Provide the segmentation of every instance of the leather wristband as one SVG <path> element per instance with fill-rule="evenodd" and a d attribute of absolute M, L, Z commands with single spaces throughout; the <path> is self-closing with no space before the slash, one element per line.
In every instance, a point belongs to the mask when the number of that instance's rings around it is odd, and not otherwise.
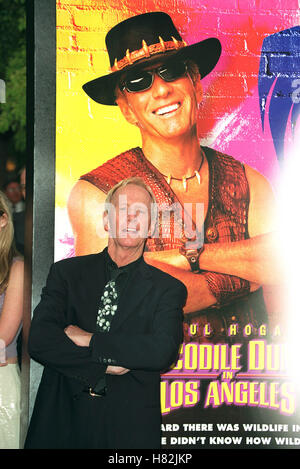
<path fill-rule="evenodd" d="M 179 252 L 184 256 L 185 256 L 189 263 L 191 268 L 191 271 L 197 273 L 195 272 L 200 272 L 199 261 L 200 254 L 202 253 L 204 249 L 204 244 L 201 248 L 189 249 L 184 246 L 179 247 Z"/>

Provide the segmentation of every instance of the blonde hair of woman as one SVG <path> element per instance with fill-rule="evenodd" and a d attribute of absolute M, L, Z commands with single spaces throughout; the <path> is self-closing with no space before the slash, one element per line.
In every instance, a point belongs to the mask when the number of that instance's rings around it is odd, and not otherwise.
<path fill-rule="evenodd" d="M 24 267 L 23 260 L 17 252 L 14 246 L 14 232 L 12 216 L 9 209 L 9 205 L 6 196 L 0 191 L 0 449 L 19 449 L 20 405 L 20 381 L 17 351 L 17 339 L 21 328 L 23 308 L 23 283 Z"/>

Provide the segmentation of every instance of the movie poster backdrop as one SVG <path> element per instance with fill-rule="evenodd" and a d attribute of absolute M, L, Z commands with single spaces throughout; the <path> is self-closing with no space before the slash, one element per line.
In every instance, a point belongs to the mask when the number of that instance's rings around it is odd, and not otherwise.
<path fill-rule="evenodd" d="M 200 326 L 188 320 L 189 340 L 182 344 L 178 361 L 170 371 L 162 374 L 161 388 L 162 426 L 162 448 L 207 448 L 292 449 L 300 447 L 299 390 L 299 357 L 297 347 L 300 320 L 297 314 L 297 276 L 292 266 L 297 266 L 297 229 L 295 221 L 299 163 L 299 123 L 300 81 L 299 60 L 300 48 L 299 5 L 296 0 L 246 2 L 241 0 L 171 1 L 98 0 L 61 0 L 56 2 L 57 24 L 56 185 L 55 202 L 55 261 L 76 255 L 74 247 L 74 235 L 67 211 L 68 200 L 73 187 L 81 176 L 128 149 L 141 145 L 139 131 L 125 121 L 118 107 L 100 105 L 89 99 L 82 89 L 82 85 L 89 80 L 108 73 L 109 64 L 105 46 L 105 35 L 111 27 L 130 16 L 151 11 L 167 11 L 188 45 L 210 37 L 217 37 L 222 43 L 222 55 L 215 69 L 203 80 L 204 98 L 199 111 L 199 132 L 201 144 L 230 155 L 260 172 L 271 184 L 276 196 L 282 239 L 282 285 L 262 286 L 269 319 L 257 328 L 251 322 L 241 325 L 233 320 L 225 333 L 229 339 L 217 344 L 212 340 L 209 320 Z M 242 326 L 243 346 L 236 332 Z M 102 214 L 95 211 L 100 223 Z"/>

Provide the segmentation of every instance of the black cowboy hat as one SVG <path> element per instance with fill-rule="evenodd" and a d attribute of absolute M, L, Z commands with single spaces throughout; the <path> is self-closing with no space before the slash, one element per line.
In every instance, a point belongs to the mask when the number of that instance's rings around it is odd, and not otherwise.
<path fill-rule="evenodd" d="M 179 59 L 190 59 L 197 65 L 202 78 L 212 71 L 217 63 L 221 53 L 221 45 L 218 39 L 210 38 L 189 46 L 183 41 L 170 16 L 162 12 L 151 12 L 129 18 L 113 27 L 106 35 L 106 45 L 110 60 L 111 73 L 88 82 L 83 85 L 83 90 L 95 101 L 102 104 L 115 105 L 115 88 L 121 75 L 136 68 L 159 60 L 163 57 L 174 55 Z"/>

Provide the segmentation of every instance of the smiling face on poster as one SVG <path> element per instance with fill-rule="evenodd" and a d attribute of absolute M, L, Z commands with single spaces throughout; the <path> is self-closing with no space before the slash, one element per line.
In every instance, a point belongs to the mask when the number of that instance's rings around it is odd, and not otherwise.
<path fill-rule="evenodd" d="M 211 0 L 206 8 L 194 8 L 193 2 L 167 3 L 164 8 L 168 13 L 152 10 L 150 3 L 141 15 L 132 1 L 128 12 L 124 6 L 116 15 L 113 2 L 106 2 L 106 9 L 91 7 L 90 2 L 82 0 L 80 8 L 65 0 L 57 5 L 57 122 L 56 259 L 100 252 L 107 244 L 107 230 L 102 222 L 107 193 L 116 184 L 129 177 L 140 177 L 152 189 L 158 204 L 158 224 L 147 240 L 144 255 L 145 261 L 181 280 L 187 288 L 188 296 L 184 312 L 184 340 L 174 367 L 162 375 L 161 404 L 163 419 L 162 446 L 166 448 L 209 448 L 290 447 L 289 438 L 297 437 L 300 429 L 293 426 L 297 420 L 297 385 L 287 372 L 286 351 L 287 334 L 286 293 L 280 229 L 279 211 L 275 196 L 282 184 L 282 168 L 291 158 L 291 151 L 299 132 L 298 71 L 291 57 L 299 57 L 297 42 L 292 40 L 300 33 L 295 18 L 299 13 L 299 7 L 284 13 L 252 6 L 224 9 L 217 0 Z M 128 207 L 117 201 L 113 221 L 118 230 L 124 220 L 128 223 Z M 253 421 L 266 426 L 269 442 L 253 441 L 258 429 L 250 426 Z M 138 238 L 129 233 L 127 227 L 121 243 L 136 243 Z M 280 443 L 282 428 L 287 439 Z M 276 54 L 287 60 L 275 61 Z M 234 421 L 237 428 L 225 427 Z M 235 441 L 228 431 L 234 431 Z"/>

